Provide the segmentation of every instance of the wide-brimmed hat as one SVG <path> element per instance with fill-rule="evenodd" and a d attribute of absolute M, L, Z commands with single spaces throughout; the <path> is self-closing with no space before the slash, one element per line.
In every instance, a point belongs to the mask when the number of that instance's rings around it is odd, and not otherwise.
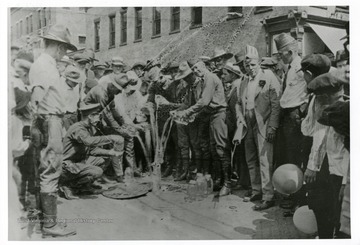
<path fill-rule="evenodd" d="M 275 38 L 274 39 L 276 46 L 278 52 L 288 51 L 297 49 L 297 41 L 290 35 L 285 33 L 281 33 Z"/>
<path fill-rule="evenodd" d="M 89 49 L 88 49 L 84 51 L 84 53 L 89 60 L 92 61 L 100 61 L 95 58 L 95 54 L 93 50 Z"/>
<path fill-rule="evenodd" d="M 238 65 L 236 66 L 240 65 L 240 63 L 244 62 L 245 58 L 245 52 L 243 51 L 239 51 L 241 52 L 236 53 L 234 56 L 236 62 L 234 63 L 232 64 L 234 65 Z"/>
<path fill-rule="evenodd" d="M 120 90 L 122 90 L 129 82 L 127 75 L 125 73 L 122 73 L 118 74 L 113 74 L 111 77 L 111 82 L 114 86 Z"/>
<path fill-rule="evenodd" d="M 342 61 L 348 60 L 349 57 L 348 56 L 345 51 L 346 50 L 338 50 L 336 53 L 335 58 L 333 62 L 333 65 L 336 66 L 336 63 Z"/>
<path fill-rule="evenodd" d="M 190 74 L 192 73 L 192 71 L 187 61 L 182 61 L 184 62 L 181 62 L 178 69 L 179 69 L 178 74 L 176 75 L 174 80 L 178 80 L 182 79 L 186 77 Z"/>
<path fill-rule="evenodd" d="M 51 40 L 66 44 L 68 50 L 75 51 L 77 50 L 76 46 L 72 45 L 70 39 L 71 35 L 69 29 L 66 27 L 58 24 L 51 27 L 48 32 L 45 36 L 39 36 L 45 39 Z"/>
<path fill-rule="evenodd" d="M 76 67 L 72 65 L 68 65 L 65 69 L 64 74 L 64 76 L 66 80 L 69 80 L 75 83 L 80 83 L 80 70 Z"/>
<path fill-rule="evenodd" d="M 228 63 L 227 62 L 223 68 L 224 69 L 225 69 L 239 76 L 241 76 L 241 73 L 239 67 L 229 62 Z"/>
<path fill-rule="evenodd" d="M 222 57 L 227 60 L 228 59 L 232 58 L 233 56 L 233 54 L 231 53 L 225 52 L 225 50 L 220 48 L 215 48 L 213 55 L 213 57 L 208 61 L 212 61 L 217 58 Z"/>
<path fill-rule="evenodd" d="M 113 57 L 111 61 L 111 65 L 120 66 L 125 66 L 125 65 L 124 61 L 122 57 Z"/>
<path fill-rule="evenodd" d="M 145 66 L 145 63 L 143 62 L 135 62 L 131 68 L 132 69 L 133 69 L 137 67 L 141 67 L 143 70 Z"/>
<path fill-rule="evenodd" d="M 81 112 L 82 116 L 87 116 L 93 113 L 96 113 L 101 111 L 101 105 L 99 103 L 93 104 L 86 104 L 82 102 L 83 103 L 80 103 L 79 111 Z"/>
<path fill-rule="evenodd" d="M 86 63 L 90 62 L 90 60 L 87 54 L 83 53 L 77 53 L 73 56 L 73 60 L 78 63 Z"/>
<path fill-rule="evenodd" d="M 210 57 L 206 56 L 200 56 L 199 59 L 201 60 L 206 64 L 210 62 Z"/>

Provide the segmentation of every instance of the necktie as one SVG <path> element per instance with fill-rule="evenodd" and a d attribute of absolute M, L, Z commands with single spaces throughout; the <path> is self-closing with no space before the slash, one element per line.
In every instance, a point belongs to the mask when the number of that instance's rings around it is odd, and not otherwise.
<path fill-rule="evenodd" d="M 291 64 L 290 66 L 289 64 L 287 72 L 285 74 L 283 82 L 283 93 L 285 91 L 287 79 L 288 73 L 291 68 Z"/>

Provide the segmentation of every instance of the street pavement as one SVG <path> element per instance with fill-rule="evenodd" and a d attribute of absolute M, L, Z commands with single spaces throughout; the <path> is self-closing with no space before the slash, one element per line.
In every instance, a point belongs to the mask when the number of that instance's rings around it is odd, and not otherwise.
<path fill-rule="evenodd" d="M 22 231 L 27 232 L 29 240 L 205 240 L 250 239 L 310 239 L 315 238 L 299 231 L 295 228 L 291 217 L 282 217 L 283 210 L 277 206 L 258 212 L 251 209 L 258 202 L 243 202 L 244 190 L 234 191 L 231 195 L 219 198 L 215 193 L 200 201 L 189 201 L 186 192 L 186 183 L 162 182 L 161 189 L 158 193 L 149 192 L 144 196 L 132 199 L 124 200 L 111 199 L 101 195 L 82 196 L 75 200 L 58 199 L 58 217 L 60 221 L 66 220 L 68 225 L 77 229 L 77 235 L 68 237 L 43 239 L 40 234 L 36 233 L 35 229 L 29 226 Z"/>

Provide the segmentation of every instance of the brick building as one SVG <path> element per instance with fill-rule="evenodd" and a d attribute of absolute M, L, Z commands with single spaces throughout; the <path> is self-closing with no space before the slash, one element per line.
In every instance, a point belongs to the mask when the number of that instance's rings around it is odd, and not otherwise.
<path fill-rule="evenodd" d="M 299 50 L 303 55 L 314 52 L 327 53 L 333 53 L 342 48 L 342 42 L 338 39 L 345 35 L 344 25 L 349 19 L 349 10 L 348 6 L 268 7 L 121 7 L 88 8 L 86 18 L 86 27 L 87 47 L 96 50 L 96 57 L 102 61 L 110 60 L 112 56 L 121 56 L 131 64 L 139 60 L 144 61 L 151 58 L 160 58 L 162 63 L 173 60 L 180 61 L 198 55 L 212 56 L 213 49 L 217 46 L 227 49 L 231 52 L 239 52 L 247 43 L 257 47 L 261 56 L 265 56 L 275 52 L 274 37 L 281 32 L 291 33 L 299 42 Z"/>
<path fill-rule="evenodd" d="M 55 8 L 43 7 L 31 7 L 27 8 L 10 8 L 10 43 L 24 48 L 31 48 L 35 50 L 41 50 L 42 46 L 41 38 L 39 38 L 39 35 L 44 35 L 53 24 L 62 24 L 68 27 L 71 34 L 72 43 L 76 45 L 78 48 L 85 47 L 86 41 L 86 23 L 85 12 L 86 8 L 72 7 Z"/>

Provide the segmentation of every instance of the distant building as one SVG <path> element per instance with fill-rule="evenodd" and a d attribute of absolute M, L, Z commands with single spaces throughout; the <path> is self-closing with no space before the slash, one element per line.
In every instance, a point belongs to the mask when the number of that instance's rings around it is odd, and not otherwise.
<path fill-rule="evenodd" d="M 10 24 L 11 44 L 26 48 L 40 49 L 43 48 L 42 43 L 42 39 L 38 36 L 46 34 L 50 27 L 55 24 L 62 24 L 68 27 L 71 34 L 72 43 L 79 48 L 85 47 L 86 43 L 86 8 L 72 7 L 55 8 L 49 7 L 32 7 L 28 8 L 10 8 Z"/>
<path fill-rule="evenodd" d="M 277 51 L 272 39 L 282 32 L 291 33 L 299 42 L 299 52 L 304 55 L 312 52 L 333 53 L 342 48 L 342 41 L 338 40 L 345 32 L 344 27 L 349 18 L 349 6 L 319 6 L 299 7 L 295 6 L 287 7 L 268 7 L 264 6 L 252 7 L 239 7 L 120 7 L 88 8 L 86 18 L 86 46 L 95 50 L 97 58 L 103 61 L 110 60 L 112 56 L 121 56 L 130 64 L 140 60 L 145 61 L 160 55 L 163 62 L 174 60 L 180 61 L 198 55 L 204 55 L 211 56 L 215 46 L 227 48 L 232 52 L 239 52 L 247 43 L 257 47 L 261 56 L 268 56 Z"/>

